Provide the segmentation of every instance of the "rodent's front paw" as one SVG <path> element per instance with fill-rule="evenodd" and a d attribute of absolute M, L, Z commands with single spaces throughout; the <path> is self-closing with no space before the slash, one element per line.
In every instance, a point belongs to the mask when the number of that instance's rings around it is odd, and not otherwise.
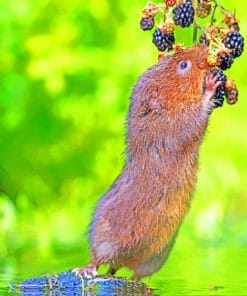
<path fill-rule="evenodd" d="M 211 108 L 213 108 L 218 107 L 223 105 L 224 97 L 224 93 L 221 92 L 221 87 L 224 83 L 224 80 L 217 71 L 216 72 L 212 72 L 208 73 L 205 79 L 204 90 L 204 99 L 206 103 L 208 103 Z"/>
<path fill-rule="evenodd" d="M 222 85 L 223 81 L 219 80 L 220 79 L 220 75 L 217 73 L 215 74 L 211 72 L 206 76 L 205 81 L 205 92 L 211 93 L 212 97 L 215 93 L 217 88 Z"/>

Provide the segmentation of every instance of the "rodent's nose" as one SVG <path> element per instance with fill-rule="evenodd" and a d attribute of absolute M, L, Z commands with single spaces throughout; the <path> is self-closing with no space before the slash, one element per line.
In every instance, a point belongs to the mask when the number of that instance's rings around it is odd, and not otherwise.
<path fill-rule="evenodd" d="M 198 60 L 198 67 L 201 69 L 209 69 L 210 67 L 207 61 L 207 55 L 206 57 L 202 57 L 202 58 Z"/>

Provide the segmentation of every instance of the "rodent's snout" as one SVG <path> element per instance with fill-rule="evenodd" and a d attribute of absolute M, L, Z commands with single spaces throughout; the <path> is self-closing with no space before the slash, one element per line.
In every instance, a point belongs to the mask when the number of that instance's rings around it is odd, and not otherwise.
<path fill-rule="evenodd" d="M 201 69 L 209 69 L 209 66 L 207 62 L 207 57 L 204 57 L 198 60 L 198 67 Z"/>

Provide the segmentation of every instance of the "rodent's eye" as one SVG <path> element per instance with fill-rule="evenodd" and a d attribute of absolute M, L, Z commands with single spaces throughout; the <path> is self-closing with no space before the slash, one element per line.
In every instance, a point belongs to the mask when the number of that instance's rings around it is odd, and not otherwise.
<path fill-rule="evenodd" d="M 187 68 L 188 65 L 187 61 L 182 61 L 180 64 L 180 69 L 183 70 L 186 68 Z"/>
<path fill-rule="evenodd" d="M 178 63 L 177 70 L 178 74 L 182 74 L 182 75 L 189 71 L 191 68 L 191 62 L 189 61 L 182 61 Z"/>

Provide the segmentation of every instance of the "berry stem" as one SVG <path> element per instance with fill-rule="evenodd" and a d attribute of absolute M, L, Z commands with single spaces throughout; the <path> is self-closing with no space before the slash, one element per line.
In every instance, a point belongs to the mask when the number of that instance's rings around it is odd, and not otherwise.
<path fill-rule="evenodd" d="M 215 4 L 221 11 L 222 12 L 225 14 L 230 15 L 232 15 L 232 13 L 220 4 L 218 0 L 213 0 L 213 1 Z"/>
<path fill-rule="evenodd" d="M 210 47 L 209 45 L 210 50 L 208 51 L 213 52 L 213 48 L 219 48 L 219 41 L 215 38 L 209 34 L 209 32 L 205 29 L 206 28 L 202 26 L 198 23 L 196 24 L 198 29 L 200 29 L 205 36 L 208 36 L 211 41 L 210 42 Z"/>
<path fill-rule="evenodd" d="M 196 12 L 194 16 L 193 27 L 193 43 L 194 45 L 197 41 L 197 37 L 198 27 L 196 17 Z M 196 6 L 195 2 L 197 1 L 193 0 L 192 0 L 192 4 L 195 10 L 195 4 Z"/>
<path fill-rule="evenodd" d="M 158 10 L 163 12 L 164 7 L 166 9 L 167 8 L 166 5 L 162 4 L 157 4 L 156 6 Z"/>
<path fill-rule="evenodd" d="M 150 2 L 148 2 L 142 11 L 141 11 L 144 17 L 153 16 L 154 16 L 159 12 L 163 12 L 166 7 L 166 5 L 164 4 L 157 4 Z"/>
<path fill-rule="evenodd" d="M 154 9 L 156 13 L 159 12 L 164 12 L 164 8 L 165 10 L 167 8 L 165 4 L 155 4 L 155 9 Z"/>
<path fill-rule="evenodd" d="M 217 4 L 215 4 L 213 8 L 212 15 L 211 16 L 211 20 L 210 24 L 213 25 L 214 24 L 216 20 L 215 17 L 215 13 L 217 8 Z"/>
<path fill-rule="evenodd" d="M 193 43 L 195 44 L 197 42 L 197 38 L 198 26 L 195 20 L 194 22 L 193 37 Z"/>

